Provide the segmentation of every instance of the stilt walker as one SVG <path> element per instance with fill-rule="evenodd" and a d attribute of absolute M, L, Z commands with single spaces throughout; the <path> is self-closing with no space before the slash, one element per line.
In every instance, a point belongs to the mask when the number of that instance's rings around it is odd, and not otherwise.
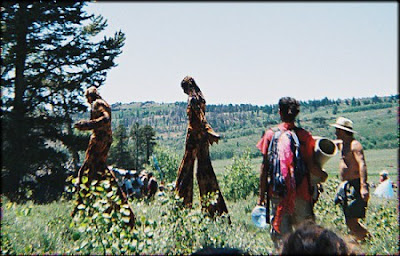
<path fill-rule="evenodd" d="M 73 216 L 76 214 L 78 205 L 82 204 L 83 199 L 79 192 L 83 176 L 88 176 L 88 183 L 90 187 L 91 182 L 95 180 L 101 181 L 104 180 L 110 180 L 110 187 L 108 192 L 112 190 L 112 187 L 117 187 L 117 194 L 122 199 L 123 203 L 127 203 L 127 199 L 126 195 L 117 184 L 115 175 L 112 171 L 108 169 L 106 162 L 108 153 L 112 142 L 111 117 L 111 109 L 108 103 L 102 99 L 98 92 L 96 87 L 92 86 L 86 90 L 85 95 L 91 106 L 90 121 L 83 120 L 76 123 L 74 127 L 80 130 L 91 130 L 93 131 L 87 148 L 84 162 L 78 172 L 78 184 L 77 189 L 78 198 L 77 203 L 71 215 Z M 132 209 L 130 206 L 130 219 L 129 226 L 133 228 L 135 221 L 135 217 Z M 119 210 L 119 205 L 112 201 L 110 208 L 105 211 L 109 213 L 112 209 Z"/>
<path fill-rule="evenodd" d="M 196 175 L 199 187 L 201 200 L 203 209 L 208 212 L 211 216 L 217 215 L 221 215 L 228 212 L 225 202 L 219 187 L 217 179 L 212 166 L 209 154 L 209 144 L 217 143 L 220 137 L 212 128 L 208 123 L 205 116 L 205 101 L 204 96 L 192 77 L 186 76 L 180 84 L 184 92 L 189 96 L 187 109 L 188 121 L 188 129 L 186 139 L 185 153 L 179 168 L 175 188 L 176 193 L 182 198 L 185 205 L 191 208 L 193 197 L 193 175 L 195 158 L 198 159 Z M 216 203 L 206 205 L 204 201 L 208 194 L 214 192 L 217 197 Z"/>

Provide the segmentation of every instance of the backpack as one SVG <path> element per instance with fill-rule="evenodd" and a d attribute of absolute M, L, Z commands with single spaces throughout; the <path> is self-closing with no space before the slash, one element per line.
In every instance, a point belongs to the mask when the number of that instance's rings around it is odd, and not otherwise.
<path fill-rule="evenodd" d="M 300 150 L 300 143 L 295 131 L 299 129 L 295 126 L 294 131 L 288 130 L 283 132 L 277 128 L 273 128 L 274 134 L 268 148 L 267 160 L 268 160 L 269 167 L 268 171 L 269 175 L 269 185 L 272 189 L 273 194 L 283 197 L 287 194 L 287 186 L 284 175 L 282 173 L 279 154 L 278 149 L 278 143 L 280 136 L 288 136 L 290 143 L 290 149 L 293 154 L 293 158 L 294 176 L 296 187 L 300 185 L 303 179 L 308 171 L 303 160 Z"/>

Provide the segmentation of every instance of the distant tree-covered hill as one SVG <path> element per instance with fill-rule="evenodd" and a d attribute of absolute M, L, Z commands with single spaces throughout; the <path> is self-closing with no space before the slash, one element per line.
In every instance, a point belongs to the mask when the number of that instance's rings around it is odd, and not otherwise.
<path fill-rule="evenodd" d="M 335 138 L 333 127 L 329 126 L 339 116 L 350 118 L 354 123 L 354 128 L 358 133 L 356 137 L 363 145 L 365 149 L 391 148 L 398 147 L 398 125 L 397 116 L 399 95 L 394 96 L 344 99 L 333 100 L 329 99 L 301 101 L 301 111 L 297 119 L 297 125 L 306 129 L 316 136 L 322 136 L 333 139 Z M 261 106 L 248 104 L 226 104 L 224 105 L 206 105 L 206 118 L 212 126 L 222 137 L 218 145 L 214 145 L 210 148 L 211 158 L 216 159 L 231 158 L 234 154 L 249 148 L 253 157 L 261 156 L 255 146 L 266 128 L 280 123 L 277 104 Z M 149 125 L 155 128 L 156 134 L 156 142 L 161 145 L 166 146 L 178 153 L 184 153 L 185 136 L 187 127 L 186 102 L 165 103 L 147 102 L 133 102 L 128 104 L 117 103 L 112 105 L 113 130 L 120 122 L 129 129 L 137 122 L 141 125 Z"/>

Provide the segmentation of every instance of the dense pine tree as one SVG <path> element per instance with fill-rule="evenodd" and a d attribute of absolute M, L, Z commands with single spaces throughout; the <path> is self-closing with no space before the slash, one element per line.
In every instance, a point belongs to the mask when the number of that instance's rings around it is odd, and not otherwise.
<path fill-rule="evenodd" d="M 153 128 L 149 125 L 145 125 L 142 129 L 142 135 L 144 139 L 144 142 L 146 151 L 146 155 L 145 162 L 148 163 L 149 163 L 149 159 L 152 154 L 155 144 L 156 146 L 155 137 L 155 132 Z"/>
<path fill-rule="evenodd" d="M 151 125 L 140 126 L 137 121 L 132 127 L 130 133 L 131 138 L 133 143 L 133 153 L 135 161 L 134 166 L 136 170 L 140 170 L 143 168 L 144 164 L 149 163 L 149 159 L 152 154 L 154 149 L 155 144 L 155 131 Z"/>
<path fill-rule="evenodd" d="M 94 42 L 94 38 L 108 25 L 102 17 L 87 14 L 84 9 L 85 2 L 55 1 L 3 1 L 1 5 L 1 48 L 2 68 L 1 73 L 2 95 L 2 126 L 3 130 L 2 147 L 2 189 L 7 194 L 25 196 L 21 189 L 29 180 L 33 184 L 40 185 L 38 191 L 52 188 L 56 194 L 63 189 L 68 151 L 65 150 L 65 145 L 75 159 L 74 163 L 75 169 L 78 161 L 77 151 L 86 148 L 87 136 L 77 136 L 72 129 L 72 114 L 87 110 L 83 93 L 86 88 L 93 85 L 98 87 L 102 85 L 106 78 L 107 71 L 116 65 L 114 61 L 121 51 L 126 36 L 121 32 L 116 32 L 114 36 Z"/>
<path fill-rule="evenodd" d="M 113 133 L 113 143 L 111 147 L 109 156 L 108 161 L 110 164 L 115 166 L 119 168 L 128 169 L 133 169 L 134 162 L 134 158 L 131 150 L 129 150 L 128 142 L 129 138 L 126 127 L 120 122 L 120 123 L 116 129 Z"/>

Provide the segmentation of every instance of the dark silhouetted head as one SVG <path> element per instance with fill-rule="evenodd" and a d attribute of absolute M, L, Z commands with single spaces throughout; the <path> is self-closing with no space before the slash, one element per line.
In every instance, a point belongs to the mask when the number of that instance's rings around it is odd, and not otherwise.
<path fill-rule="evenodd" d="M 224 248 L 206 247 L 207 248 L 203 248 L 197 251 L 190 255 L 194 255 L 235 255 L 250 255 L 241 250 L 236 248 L 228 248 L 230 247 Z"/>
<path fill-rule="evenodd" d="M 279 111 L 281 118 L 282 122 L 293 122 L 300 111 L 300 103 L 296 99 L 289 97 L 284 97 L 279 100 Z"/>
<path fill-rule="evenodd" d="M 196 93 L 200 91 L 200 90 L 195 81 L 191 76 L 187 76 L 182 80 L 181 85 L 181 86 L 185 93 L 188 94 L 190 90 L 194 89 L 194 90 Z"/>
<path fill-rule="evenodd" d="M 85 92 L 85 96 L 90 104 L 92 102 L 99 98 L 101 98 L 99 93 L 98 92 L 97 88 L 94 86 L 92 86 L 88 88 Z"/>
<path fill-rule="evenodd" d="M 347 245 L 342 238 L 332 231 L 324 228 L 322 226 L 318 225 L 311 221 L 306 221 L 301 225 L 292 233 L 285 237 L 283 243 L 283 247 L 281 253 L 283 255 L 318 255 L 322 254 L 327 255 L 349 255 L 349 250 Z"/>

